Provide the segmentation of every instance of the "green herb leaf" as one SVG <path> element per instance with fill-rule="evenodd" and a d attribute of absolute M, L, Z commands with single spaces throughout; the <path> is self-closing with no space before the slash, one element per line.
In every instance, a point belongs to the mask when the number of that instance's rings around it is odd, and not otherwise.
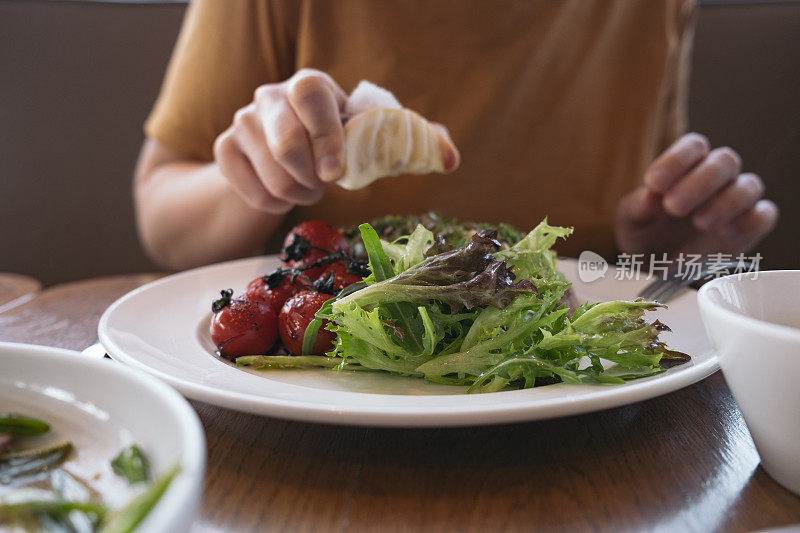
<path fill-rule="evenodd" d="M 122 508 L 106 514 L 97 533 L 131 533 L 143 521 L 162 496 L 180 470 L 180 465 L 175 465 L 162 475 L 142 493 L 135 497 Z"/>
<path fill-rule="evenodd" d="M 528 280 L 524 279 L 517 282 L 504 261 L 499 261 L 491 255 L 498 250 L 501 245 L 494 239 L 495 233 L 490 230 L 483 230 L 471 237 L 470 241 L 459 249 L 434 256 L 421 262 L 391 278 L 384 278 L 385 268 L 380 269 L 381 274 L 375 276 L 375 283 L 335 302 L 333 307 L 335 312 L 354 302 L 364 309 L 392 304 L 425 303 L 434 300 L 450 305 L 454 309 L 492 306 L 502 308 L 506 306 L 519 294 L 535 292 L 537 288 Z M 369 242 L 365 239 L 365 246 L 369 254 L 376 246 L 377 235 L 372 231 Z"/>
<path fill-rule="evenodd" d="M 295 368 L 308 367 L 321 367 L 334 368 L 340 366 L 343 362 L 342 358 L 310 355 L 296 356 L 277 356 L 251 355 L 236 358 L 235 363 L 239 366 L 245 366 L 252 367 L 258 370 Z"/>
<path fill-rule="evenodd" d="M 0 455 L 0 483 L 6 484 L 18 478 L 47 471 L 59 465 L 70 451 L 72 446 L 70 442 L 65 442 L 44 447 L 14 452 L 10 452 Z"/>
<path fill-rule="evenodd" d="M 443 240 L 417 225 L 408 237 L 397 237 L 392 243 L 382 242 L 373 228 L 366 224 L 359 226 L 372 273 L 365 281 L 365 286 L 339 295 L 328 309 L 316 315 L 334 323 L 327 327 L 337 334 L 336 346 L 328 358 L 309 357 L 307 361 L 291 363 L 295 367 L 310 365 L 385 371 L 406 376 L 419 376 L 436 383 L 467 386 L 470 392 L 493 392 L 509 387 L 525 388 L 558 383 L 622 384 L 628 380 L 656 375 L 669 366 L 689 361 L 689 356 L 669 349 L 657 338 L 665 325 L 644 320 L 645 313 L 659 308 L 657 303 L 617 301 L 579 305 L 568 298 L 570 285 L 557 270 L 557 257 L 551 246 L 572 233 L 572 229 L 548 225 L 546 219 L 507 249 L 502 249 L 491 231 L 477 231 L 456 251 L 437 244 Z M 251 360 L 252 364 L 278 367 L 282 362 L 272 357 Z M 513 228 L 505 228 L 506 235 L 512 234 Z"/>
<path fill-rule="evenodd" d="M 318 331 L 322 324 L 322 318 L 314 318 L 308 325 L 304 333 L 302 348 L 302 355 L 311 355 L 313 352 L 313 348 L 318 336 Z"/>
<path fill-rule="evenodd" d="M 116 474 L 126 478 L 131 485 L 149 480 L 149 467 L 147 458 L 143 451 L 135 444 L 120 451 L 118 455 L 110 462 L 113 470 Z"/>
<path fill-rule="evenodd" d="M 42 526 L 45 517 L 59 525 L 66 531 L 73 531 L 74 526 L 69 517 L 70 512 L 77 511 L 89 515 L 90 522 L 95 524 L 101 520 L 108 510 L 103 504 L 90 501 L 69 501 L 60 499 L 51 501 L 32 501 L 4 504 L 0 504 L 0 525 L 6 524 L 11 525 L 29 525 L 38 529 Z M 41 530 L 50 530 L 42 527 Z"/>
<path fill-rule="evenodd" d="M 48 424 L 40 420 L 20 414 L 13 413 L 9 414 L 0 414 L 0 433 L 8 433 L 19 436 L 32 436 L 41 434 L 49 431 L 50 427 Z"/>
<path fill-rule="evenodd" d="M 369 260 L 369 267 L 372 275 L 367 278 L 373 282 L 380 282 L 395 276 L 394 269 L 388 256 L 385 252 L 377 234 L 369 224 L 361 224 L 359 228 Z"/>
<path fill-rule="evenodd" d="M 416 307 L 406 301 L 398 301 L 386 301 L 382 307 L 390 320 L 396 324 L 396 337 L 403 346 L 413 352 L 418 352 L 423 349 L 421 338 L 423 328 L 420 320 L 416 313 Z M 363 224 L 359 227 L 369 260 L 370 269 L 372 273 L 365 281 L 369 283 L 379 283 L 391 279 L 395 274 L 391 261 L 385 252 L 377 234 L 369 224 Z M 335 302 L 332 307 L 335 312 L 339 303 L 355 296 L 369 289 L 368 287 Z"/>
<path fill-rule="evenodd" d="M 507 259 L 510 266 L 518 277 L 526 279 L 540 278 L 550 281 L 557 279 L 559 274 L 556 268 L 557 261 L 556 254 L 551 248 L 559 238 L 566 238 L 573 232 L 572 228 L 549 226 L 546 218 L 510 249 L 498 252 L 495 256 L 499 259 Z"/>
<path fill-rule="evenodd" d="M 398 274 L 418 264 L 424 260 L 426 251 L 434 244 L 434 234 L 419 223 L 411 234 L 401 240 L 406 241 L 402 244 L 381 241 L 384 251 L 393 263 L 394 274 Z"/>

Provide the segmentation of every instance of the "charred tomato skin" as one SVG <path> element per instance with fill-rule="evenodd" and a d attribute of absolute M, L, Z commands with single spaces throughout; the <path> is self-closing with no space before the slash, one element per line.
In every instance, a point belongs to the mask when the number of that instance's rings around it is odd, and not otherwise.
<path fill-rule="evenodd" d="M 277 315 L 286 301 L 300 291 L 308 288 L 312 285 L 307 279 L 297 276 L 292 283 L 292 276 L 287 274 L 283 278 L 278 285 L 271 289 L 264 278 L 268 276 L 259 277 L 253 280 L 248 284 L 244 294 L 244 299 L 263 301 L 271 305 Z"/>
<path fill-rule="evenodd" d="M 320 275 L 319 279 L 324 281 L 329 275 L 333 274 L 334 277 L 332 285 L 332 289 L 337 292 L 354 283 L 362 281 L 361 277 L 351 272 L 344 261 L 339 261 L 328 266 L 324 272 Z"/>
<path fill-rule="evenodd" d="M 308 290 L 303 291 L 288 299 L 282 308 L 279 317 L 279 329 L 280 337 L 287 351 L 293 355 L 302 355 L 302 348 L 305 332 L 310 322 L 315 319 L 315 314 L 327 300 L 332 299 L 333 295 Z M 324 328 L 330 321 L 323 320 L 317 334 L 317 338 L 312 349 L 312 355 L 323 355 L 332 349 L 336 334 Z"/>
<path fill-rule="evenodd" d="M 340 253 L 349 256 L 349 246 L 347 240 L 333 225 L 317 220 L 311 220 L 297 224 L 287 235 L 282 246 L 281 258 L 289 268 L 302 268 L 332 254 Z M 307 270 L 306 274 L 313 279 L 319 276 L 325 269 L 325 264 Z"/>
<path fill-rule="evenodd" d="M 217 347 L 220 356 L 231 359 L 244 355 L 259 354 L 265 354 L 273 347 L 278 337 L 278 321 L 276 312 L 270 304 L 264 301 L 236 298 L 212 315 L 210 326 L 210 332 L 212 340 Z"/>

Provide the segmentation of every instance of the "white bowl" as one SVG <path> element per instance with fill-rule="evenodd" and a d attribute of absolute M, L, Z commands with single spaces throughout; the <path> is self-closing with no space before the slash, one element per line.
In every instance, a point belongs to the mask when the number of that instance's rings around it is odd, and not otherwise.
<path fill-rule="evenodd" d="M 113 507 L 123 504 L 130 496 L 126 482 L 112 473 L 108 463 L 123 447 L 136 443 L 145 451 L 155 476 L 178 462 L 181 469 L 155 507 L 140 526 L 138 532 L 189 531 L 201 497 L 205 463 L 205 441 L 201 425 L 195 412 L 177 392 L 150 376 L 109 360 L 99 360 L 71 351 L 39 346 L 0 342 L 0 412 L 19 412 L 48 421 L 52 430 L 36 439 L 72 441 L 75 450 L 63 467 L 73 474 L 91 480 Z"/>
<path fill-rule="evenodd" d="M 718 352 L 720 367 L 749 428 L 765 470 L 779 483 L 793 492 L 800 494 L 800 374 L 800 283 L 800 271 L 768 271 L 755 274 L 739 274 L 716 279 L 703 286 L 698 293 L 700 311 L 708 333 Z"/>

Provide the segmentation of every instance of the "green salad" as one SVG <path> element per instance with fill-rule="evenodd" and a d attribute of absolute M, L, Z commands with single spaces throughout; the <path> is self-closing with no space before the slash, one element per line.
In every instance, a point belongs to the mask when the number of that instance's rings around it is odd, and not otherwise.
<path fill-rule="evenodd" d="M 571 306 L 567 297 L 570 285 L 556 269 L 555 242 L 572 234 L 572 228 L 550 226 L 546 219 L 514 244 L 502 246 L 495 229 L 477 229 L 456 249 L 419 223 L 409 234 L 387 242 L 369 224 L 358 226 L 371 273 L 364 281 L 346 288 L 322 307 L 306 331 L 302 346 L 312 347 L 320 326 L 336 332 L 335 348 L 324 356 L 305 355 L 296 357 L 261 355 L 239 357 L 236 364 L 262 368 L 328 367 L 341 370 L 382 371 L 444 384 L 467 386 L 469 392 L 492 392 L 512 388 L 526 388 L 557 383 L 619 383 L 663 372 L 667 367 L 687 362 L 690 356 L 669 349 L 658 337 L 667 327 L 658 321 L 648 322 L 644 314 L 663 305 L 646 301 L 612 301 Z"/>
<path fill-rule="evenodd" d="M 108 507 L 100 494 L 86 481 L 74 475 L 61 466 L 73 451 L 73 443 L 66 441 L 35 447 L 25 446 L 25 441 L 50 432 L 50 424 L 20 413 L 0 413 L 0 531 L 43 531 L 79 533 L 129 533 L 135 530 L 157 503 L 181 468 L 175 465 L 155 480 L 151 479 L 147 457 L 138 445 L 132 445 L 123 449 L 109 464 L 116 474 L 125 478 L 133 488 L 132 495 L 124 506 L 114 509 Z"/>

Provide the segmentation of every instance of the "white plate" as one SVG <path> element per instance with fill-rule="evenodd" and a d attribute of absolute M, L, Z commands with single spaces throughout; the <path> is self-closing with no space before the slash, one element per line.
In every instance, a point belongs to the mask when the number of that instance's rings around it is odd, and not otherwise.
<path fill-rule="evenodd" d="M 168 489 L 137 531 L 154 532 L 188 531 L 200 500 L 205 464 L 205 441 L 201 425 L 195 413 L 185 400 L 171 388 L 147 375 L 109 360 L 97 360 L 72 351 L 46 347 L 0 342 L 0 411 L 22 413 L 47 421 L 52 428 L 48 433 L 31 439 L 38 445 L 67 440 L 73 443 L 73 451 L 63 465 L 66 472 L 85 480 L 102 494 L 107 505 L 116 508 L 124 504 L 132 495 L 125 482 L 111 471 L 109 463 L 123 448 L 135 443 L 145 452 L 156 475 L 177 463 L 182 467 Z M 5 492 L 0 484 L 0 497 Z"/>
<path fill-rule="evenodd" d="M 621 385 L 554 385 L 532 389 L 465 395 L 464 388 L 427 383 L 423 380 L 369 372 L 348 373 L 324 369 L 244 371 L 214 356 L 208 330 L 211 303 L 221 289 L 232 288 L 239 294 L 251 280 L 279 266 L 277 257 L 257 257 L 208 266 L 169 276 L 133 291 L 107 308 L 99 323 L 99 340 L 114 359 L 143 369 L 173 385 L 187 397 L 236 410 L 282 418 L 337 424 L 402 427 L 479 425 L 535 420 L 595 411 L 655 397 L 694 383 L 719 368 L 699 316 L 694 290 L 674 301 L 669 310 L 651 313 L 674 330 L 662 335 L 672 348 L 694 355 L 693 361 L 662 374 Z M 577 281 L 577 261 L 564 260 L 559 267 L 572 282 L 580 300 L 632 299 L 646 281 L 614 281 L 613 268 L 601 279 L 585 285 Z"/>

